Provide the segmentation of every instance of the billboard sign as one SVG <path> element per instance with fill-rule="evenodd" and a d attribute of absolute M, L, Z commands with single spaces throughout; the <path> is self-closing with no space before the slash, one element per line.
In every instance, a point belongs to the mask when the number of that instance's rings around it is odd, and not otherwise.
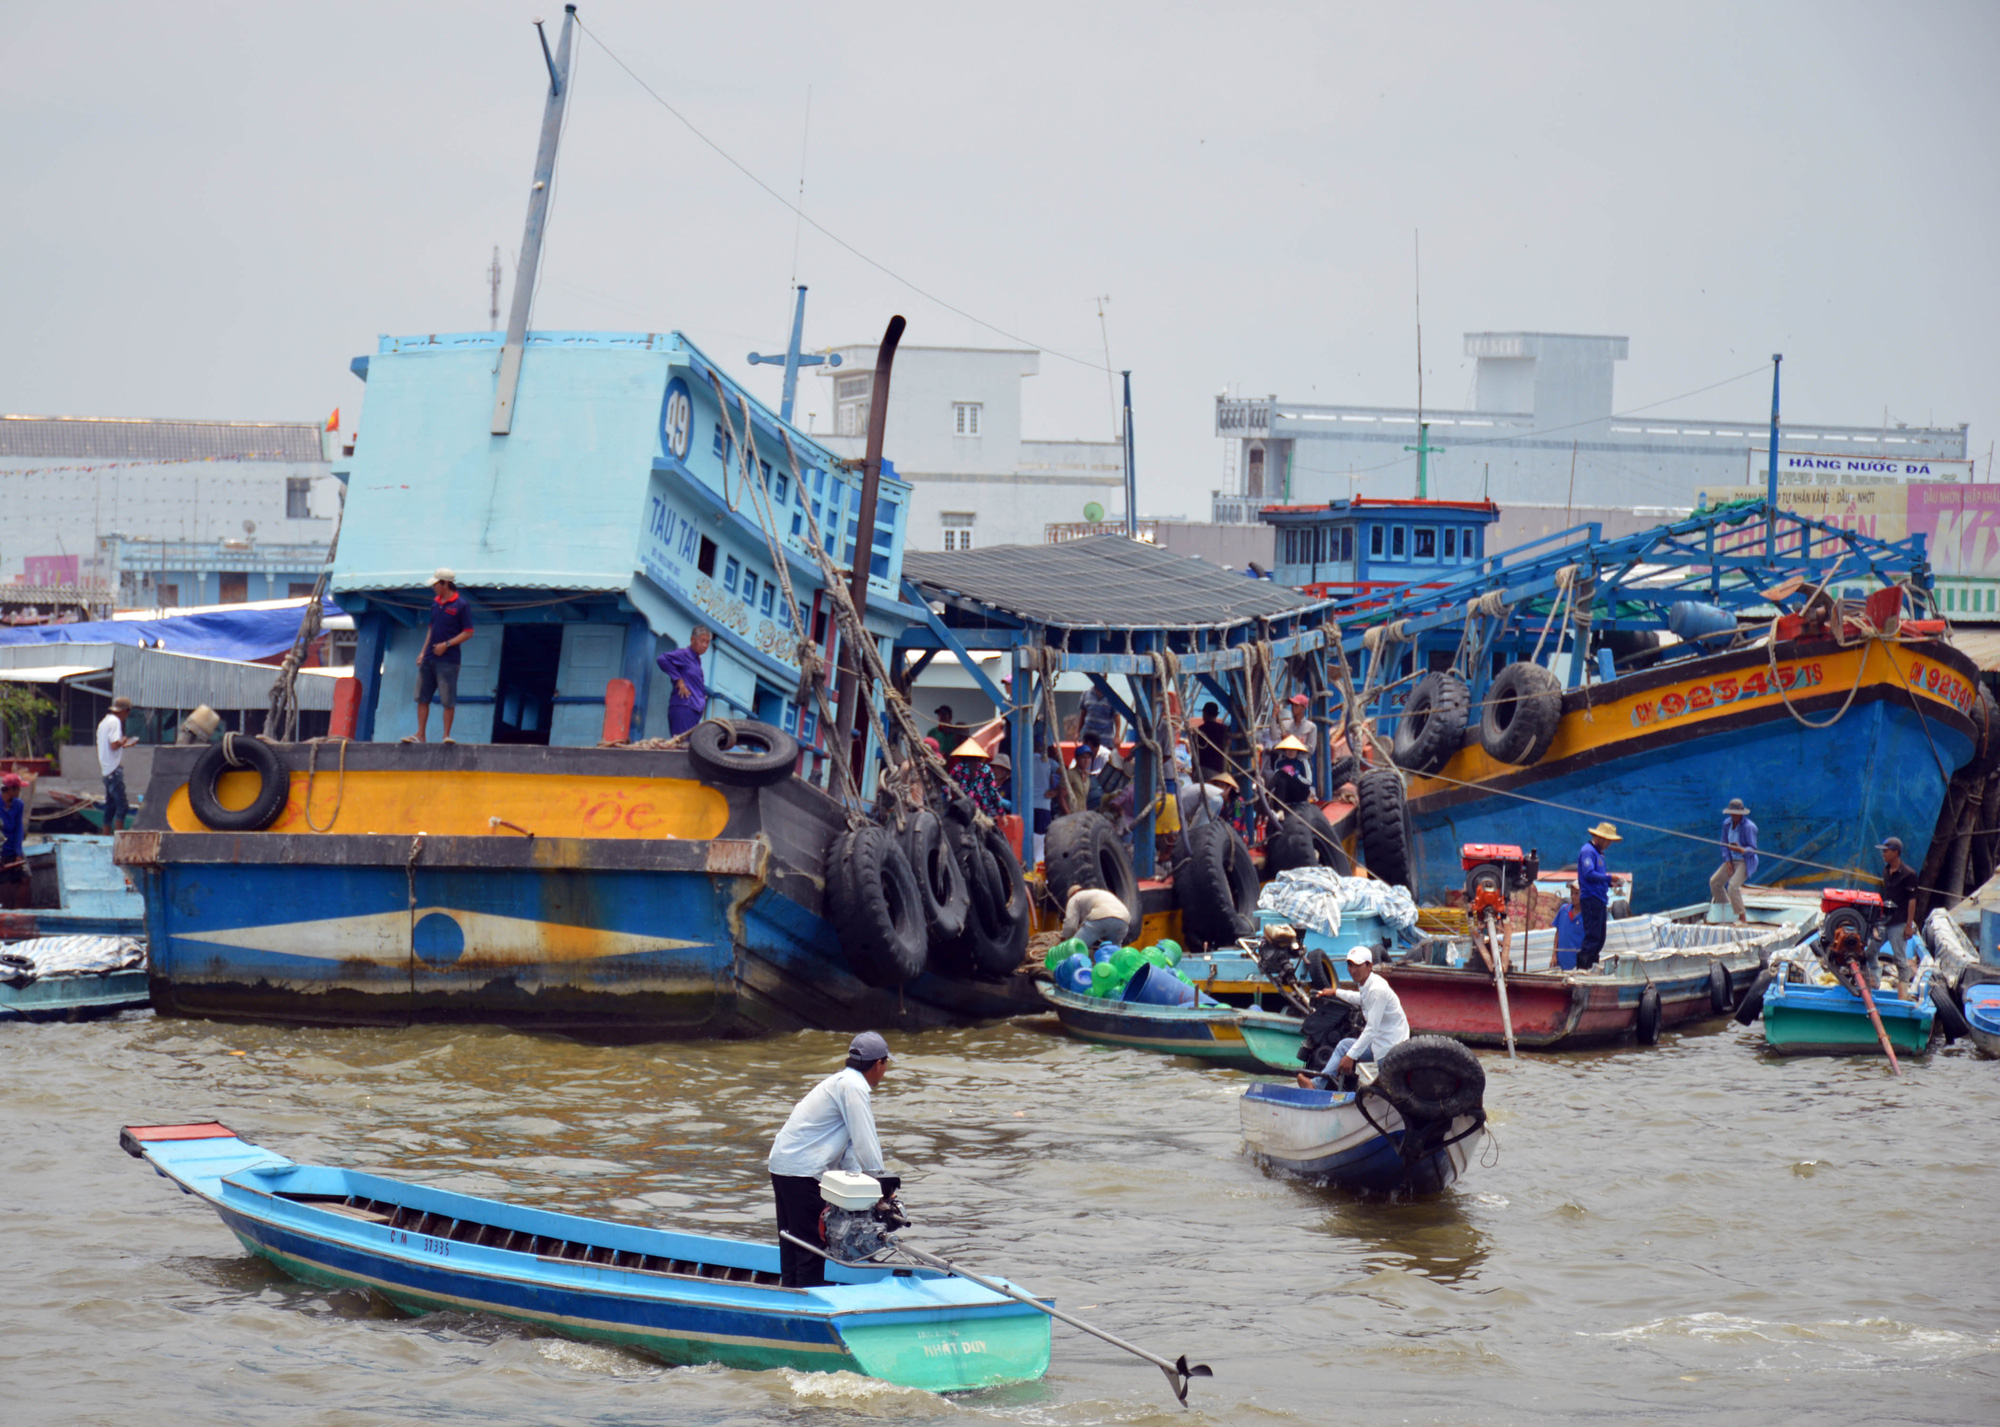
<path fill-rule="evenodd" d="M 1778 455 L 1778 478 L 1781 485 L 1791 482 L 1804 483 L 1858 479 L 1865 480 L 1972 482 L 1973 461 L 1961 458 L 1915 457 L 1786 451 L 1781 446 Z M 1749 454 L 1749 476 L 1751 480 L 1768 479 L 1768 448 L 1752 449 Z"/>
<path fill-rule="evenodd" d="M 1975 485 L 1953 482 L 1912 484 L 1779 486 L 1779 507 L 1816 520 L 1883 540 L 1896 541 L 1913 534 L 1924 535 L 1926 555 L 1935 575 L 2000 580 L 2000 485 Z M 1712 488 L 1700 496 L 1707 506 L 1765 498 L 1765 486 Z"/>

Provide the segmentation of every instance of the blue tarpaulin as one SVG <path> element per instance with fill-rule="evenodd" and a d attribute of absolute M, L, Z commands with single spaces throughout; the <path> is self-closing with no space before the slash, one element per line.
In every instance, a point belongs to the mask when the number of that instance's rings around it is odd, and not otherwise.
<path fill-rule="evenodd" d="M 160 648 L 179 653 L 243 661 L 263 659 L 289 651 L 297 636 L 303 614 L 303 604 L 287 608 L 211 612 L 150 620 L 120 620 L 0 628 L 0 645 L 83 643 L 109 643 Z M 322 604 L 323 618 L 340 616 L 344 612 L 329 599 Z"/>

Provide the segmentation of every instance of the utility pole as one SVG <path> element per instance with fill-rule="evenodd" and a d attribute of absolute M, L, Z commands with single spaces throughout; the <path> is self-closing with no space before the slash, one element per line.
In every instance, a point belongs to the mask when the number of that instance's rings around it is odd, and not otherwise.
<path fill-rule="evenodd" d="M 489 330 L 497 330 L 497 321 L 499 313 L 499 298 L 503 272 L 500 262 L 500 251 L 498 245 L 494 245 L 492 253 L 492 259 L 487 274 L 490 289 Z"/>
<path fill-rule="evenodd" d="M 569 88 L 571 41 L 576 6 L 567 4 L 557 52 L 551 57 L 540 20 L 535 21 L 550 79 L 507 332 L 500 360 L 490 434 L 504 436 L 510 432 L 538 268 L 558 147 Z"/>
<path fill-rule="evenodd" d="M 825 365 L 839 367 L 843 358 L 839 354 L 818 355 L 801 355 L 803 321 L 807 289 L 806 285 L 796 285 L 795 313 L 789 345 L 783 357 L 750 353 L 746 359 L 751 365 L 783 363 L 784 373 L 780 413 L 781 419 L 790 423 L 794 408 L 799 367 Z"/>
<path fill-rule="evenodd" d="M 1131 414 L 1131 373 L 1128 369 L 1122 372 L 1124 386 L 1123 429 L 1124 462 L 1125 466 L 1126 532 L 1128 539 L 1138 539 L 1136 510 L 1136 482 L 1134 460 L 1134 447 Z"/>

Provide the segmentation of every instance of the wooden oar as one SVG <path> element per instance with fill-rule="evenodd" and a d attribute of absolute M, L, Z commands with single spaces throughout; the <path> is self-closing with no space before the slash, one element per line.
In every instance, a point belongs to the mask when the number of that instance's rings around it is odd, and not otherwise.
<path fill-rule="evenodd" d="M 1863 1001 L 1894 1074 L 1900 1077 L 1900 1068 L 1888 1034 L 1877 1009 L 1861 965 L 1854 962 L 1855 984 Z"/>
<path fill-rule="evenodd" d="M 1490 913 L 1484 918 L 1486 932 L 1487 960 L 1493 969 L 1507 1052 L 1510 1058 L 1517 1058 L 1505 975 L 1500 956 L 1493 949 L 1494 930 L 1492 917 Z"/>

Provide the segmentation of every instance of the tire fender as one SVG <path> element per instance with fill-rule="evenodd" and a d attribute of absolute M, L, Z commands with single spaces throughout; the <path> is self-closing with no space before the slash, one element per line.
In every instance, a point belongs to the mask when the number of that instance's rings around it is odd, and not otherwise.
<path fill-rule="evenodd" d="M 204 826 L 219 831 L 261 831 L 277 820 L 289 797 L 290 774 L 271 745 L 246 735 L 230 732 L 202 753 L 191 770 L 187 785 L 190 808 Z M 241 810 L 223 807 L 217 795 L 218 782 L 226 772 L 245 769 L 255 772 L 260 780 L 257 796 Z"/>

